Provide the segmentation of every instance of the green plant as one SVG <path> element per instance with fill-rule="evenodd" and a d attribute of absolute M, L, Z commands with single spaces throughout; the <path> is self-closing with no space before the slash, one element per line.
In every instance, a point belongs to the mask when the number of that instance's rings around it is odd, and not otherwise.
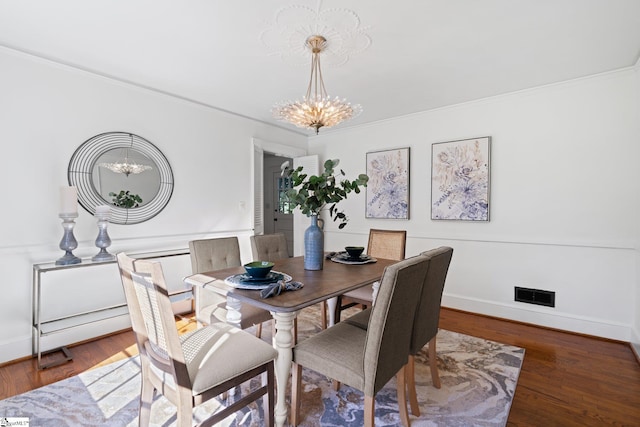
<path fill-rule="evenodd" d="M 345 176 L 343 169 L 336 172 L 334 168 L 340 163 L 338 158 L 324 162 L 324 171 L 320 176 L 304 174 L 302 165 L 296 169 L 284 168 L 283 175 L 291 178 L 293 188 L 286 192 L 287 199 L 295 207 L 299 207 L 304 215 L 318 215 L 326 205 L 330 205 L 329 210 L 330 217 L 335 221 L 340 221 L 339 229 L 345 228 L 348 219 L 346 215 L 336 207 L 337 203 L 346 198 L 350 192 L 360 193 L 360 187 L 366 187 L 369 177 L 365 174 L 361 174 L 353 181 L 346 179 L 338 180 L 335 175 Z"/>
<path fill-rule="evenodd" d="M 129 190 L 122 190 L 118 193 L 110 192 L 108 195 L 112 197 L 112 201 L 115 206 L 121 207 L 127 209 L 137 207 L 143 202 L 139 195 L 135 194 L 130 194 Z"/>

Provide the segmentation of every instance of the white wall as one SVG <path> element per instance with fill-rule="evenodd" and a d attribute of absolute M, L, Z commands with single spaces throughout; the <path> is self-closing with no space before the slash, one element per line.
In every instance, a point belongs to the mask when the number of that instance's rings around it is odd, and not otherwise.
<path fill-rule="evenodd" d="M 340 231 L 329 222 L 325 245 L 330 249 L 338 249 L 347 244 L 365 244 L 369 228 L 399 228 L 408 230 L 407 256 L 440 245 L 451 245 L 455 250 L 443 301 L 446 306 L 589 334 L 629 341 L 637 310 L 637 299 L 630 298 L 637 287 L 635 253 L 639 188 L 637 164 L 640 152 L 634 69 L 626 69 L 615 72 L 402 117 L 356 128 L 323 132 L 309 140 L 310 153 L 317 153 L 323 158 L 339 158 L 343 169 L 351 178 L 365 169 L 365 152 L 411 146 L 410 220 L 368 220 L 364 218 L 364 196 L 350 198 L 340 205 L 351 219 L 347 227 Z M 492 136 L 490 222 L 480 223 L 430 220 L 431 143 L 483 136 Z M 556 308 L 551 308 L 514 302 L 514 285 L 556 291 Z"/>
<path fill-rule="evenodd" d="M 93 135 L 109 131 L 123 131 L 138 134 L 155 144 L 170 161 L 175 180 L 173 195 L 167 207 L 153 219 L 137 225 L 109 225 L 109 233 L 113 241 L 110 252 L 187 248 L 188 240 L 211 235 L 240 234 L 243 259 L 250 260 L 249 236 L 252 228 L 250 154 L 252 150 L 252 137 L 287 145 L 306 147 L 307 139 L 300 134 L 129 85 L 93 75 L 5 49 L 0 50 L 0 124 L 3 153 L 0 173 L 5 184 L 0 219 L 0 270 L 2 298 L 0 313 L 0 363 L 31 354 L 31 279 L 33 263 L 55 260 L 63 254 L 58 245 L 63 233 L 59 216 L 59 186 L 67 184 L 67 167 L 74 150 Z M 99 250 L 94 246 L 97 230 L 95 219 L 81 208 L 74 233 L 80 245 L 74 254 L 90 258 Z M 91 293 L 92 283 L 86 283 L 87 294 Z"/>
<path fill-rule="evenodd" d="M 631 339 L 631 343 L 639 361 L 640 359 L 640 227 L 636 227 L 636 275 L 635 304 L 635 316 Z M 640 59 L 636 62 L 635 69 L 635 89 L 636 101 L 635 106 L 636 128 L 638 133 L 636 139 L 636 144 L 640 146 Z M 640 168 L 636 168 L 637 171 L 636 182 L 640 182 Z M 640 200 L 640 193 L 636 191 L 634 196 Z"/>

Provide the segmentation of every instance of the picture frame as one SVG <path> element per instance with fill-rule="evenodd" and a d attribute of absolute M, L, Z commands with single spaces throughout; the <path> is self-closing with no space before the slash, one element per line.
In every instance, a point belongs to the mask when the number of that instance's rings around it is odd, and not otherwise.
<path fill-rule="evenodd" d="M 490 162 L 491 136 L 437 143 L 432 144 L 431 193 L 431 220 L 489 221 L 490 191 Z"/>
<path fill-rule="evenodd" d="M 365 217 L 379 219 L 409 219 L 410 175 L 410 147 L 404 147 L 366 153 L 366 172 L 369 179 L 366 189 L 366 202 Z"/>

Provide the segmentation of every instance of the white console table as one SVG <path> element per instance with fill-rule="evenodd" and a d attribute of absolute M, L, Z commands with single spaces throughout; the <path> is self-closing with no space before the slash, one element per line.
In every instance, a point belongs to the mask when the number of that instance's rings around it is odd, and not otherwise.
<path fill-rule="evenodd" d="M 98 262 L 83 258 L 81 263 L 68 265 L 57 265 L 53 262 L 33 264 L 33 286 L 32 317 L 33 335 L 32 352 L 37 358 L 38 369 L 43 369 L 58 365 L 72 360 L 72 355 L 66 346 L 51 349 L 44 352 L 41 349 L 41 339 L 50 335 L 74 328 L 122 316 L 129 316 L 125 298 L 118 299 L 114 302 L 103 304 L 98 303 L 96 307 L 83 311 L 70 311 L 62 315 L 43 318 L 42 311 L 47 305 L 47 301 L 43 297 L 42 275 L 56 271 L 76 269 L 82 269 L 112 264 L 116 264 L 116 260 Z M 184 255 L 189 255 L 189 249 L 174 250 L 131 254 L 132 257 L 142 259 L 159 259 Z M 170 291 L 171 298 L 174 303 L 192 299 L 192 287 L 186 287 L 181 280 L 182 288 Z M 64 359 L 42 365 L 42 355 L 61 350 L 64 354 Z M 73 297 L 80 298 L 86 297 L 82 295 L 68 295 L 66 301 L 71 307 L 73 303 Z"/>

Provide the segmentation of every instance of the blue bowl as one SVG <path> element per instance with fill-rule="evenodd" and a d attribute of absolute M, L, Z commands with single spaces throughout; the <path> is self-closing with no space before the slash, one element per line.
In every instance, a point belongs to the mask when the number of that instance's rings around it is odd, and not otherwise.
<path fill-rule="evenodd" d="M 274 266 L 274 262 L 264 261 L 256 261 L 243 265 L 248 275 L 254 278 L 263 278 L 267 276 Z"/>
<path fill-rule="evenodd" d="M 360 246 L 348 246 L 344 248 L 346 249 L 345 250 L 351 258 L 360 258 L 360 257 L 364 250 L 364 247 Z"/>

